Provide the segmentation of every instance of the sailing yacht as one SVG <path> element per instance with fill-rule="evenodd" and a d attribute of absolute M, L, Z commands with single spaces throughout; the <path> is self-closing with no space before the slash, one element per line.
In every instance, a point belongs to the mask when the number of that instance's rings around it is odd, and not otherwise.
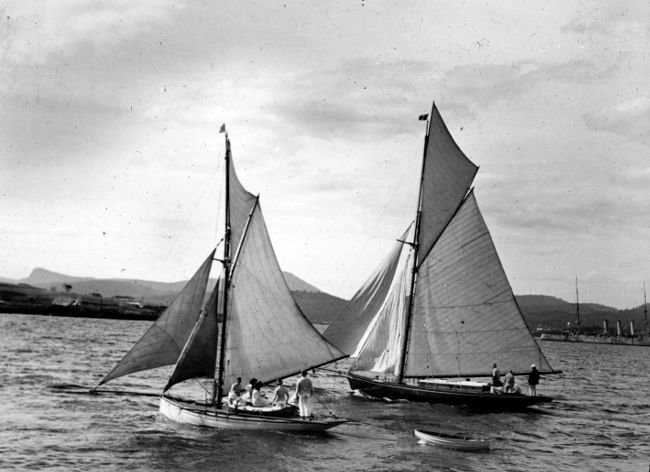
<path fill-rule="evenodd" d="M 224 386 L 230 386 L 238 378 L 254 378 L 266 384 L 344 357 L 343 353 L 328 342 L 310 323 L 292 297 L 275 255 L 263 216 L 259 198 L 246 190 L 239 181 L 234 167 L 228 135 L 222 126 L 226 143 L 225 224 L 223 255 L 221 259 L 215 259 L 216 247 L 209 255 L 167 309 L 102 381 L 99 385 L 128 374 L 163 366 L 175 364 L 175 368 L 160 398 L 160 413 L 165 417 L 180 423 L 209 427 L 304 432 L 324 431 L 347 421 L 333 417 L 298 419 L 296 407 L 230 407 L 225 400 Z M 181 398 L 171 392 L 172 387 L 188 380 L 210 378 L 211 392 L 202 402 Z M 222 263 L 220 283 L 211 293 L 206 293 L 212 265 L 215 260 Z M 218 323 L 218 313 L 223 315 Z"/>
<path fill-rule="evenodd" d="M 547 396 L 531 396 L 520 393 L 497 394 L 488 381 L 473 378 L 491 376 L 493 362 L 519 376 L 528 373 L 534 363 L 541 373 L 555 372 L 532 336 L 514 296 L 471 187 L 478 168 L 457 146 L 434 103 L 430 114 L 419 117 L 427 123 L 417 208 L 414 222 L 398 240 L 391 251 L 324 333 L 329 341 L 355 359 L 347 374 L 350 387 L 373 397 L 466 405 L 494 409 L 516 409 L 553 400 Z"/>

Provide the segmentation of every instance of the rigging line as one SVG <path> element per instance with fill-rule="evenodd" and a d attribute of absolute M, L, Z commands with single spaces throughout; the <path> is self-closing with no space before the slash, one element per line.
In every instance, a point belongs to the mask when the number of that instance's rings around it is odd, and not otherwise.
<path fill-rule="evenodd" d="M 338 370 L 330 369 L 322 367 L 317 367 L 312 370 L 321 370 L 340 375 L 346 375 L 346 372 L 343 370 Z"/>
<path fill-rule="evenodd" d="M 141 396 L 160 397 L 160 393 L 123 390 L 119 390 L 97 389 L 83 386 L 73 387 L 71 388 L 67 386 L 49 386 L 48 388 L 52 390 L 57 390 L 67 394 L 95 395 L 102 394 L 124 395 L 135 396 Z"/>
<path fill-rule="evenodd" d="M 208 190 L 210 186 L 208 185 L 212 180 L 205 180 L 200 187 L 199 194 L 199 198 L 197 198 L 187 217 L 183 219 L 177 227 L 176 234 L 172 241 L 172 243 L 163 259 L 163 263 L 166 263 L 174 250 L 179 240 L 181 235 L 187 230 L 189 221 L 192 219 L 200 203 L 204 201 L 204 197 Z"/>
<path fill-rule="evenodd" d="M 219 185 L 219 191 L 217 201 L 217 214 L 215 219 L 214 234 L 217 235 L 219 234 L 219 228 L 224 224 L 220 222 L 222 201 L 225 191 L 224 185 Z M 218 160 L 217 175 L 221 175 L 221 167 L 224 161 L 223 156 L 221 156 Z M 221 242 L 225 239 L 223 237 L 220 242 Z"/>
<path fill-rule="evenodd" d="M 319 403 L 325 407 L 330 415 L 336 417 L 336 415 L 329 406 L 329 404 L 323 401 L 321 397 L 316 393 L 316 388 L 312 389 L 312 393 Z M 319 384 L 318 388 L 321 389 L 320 383 L 317 378 L 314 378 L 314 384 Z"/>
<path fill-rule="evenodd" d="M 410 164 L 406 166 L 393 190 L 389 197 L 385 202 L 388 201 L 383 206 L 383 210 L 380 215 L 376 220 L 374 225 L 370 231 L 368 236 L 360 247 L 365 248 L 369 247 L 369 241 L 374 238 L 379 224 L 384 218 L 388 212 L 390 207 L 390 202 L 395 201 L 394 197 L 399 189 L 403 189 L 402 183 L 407 173 L 413 172 L 412 167 L 414 162 L 410 162 Z M 351 273 L 356 270 L 357 263 L 365 251 L 356 251 L 356 256 L 349 266 L 353 269 L 346 271 L 343 277 L 336 293 L 340 293 L 344 286 L 346 285 Z"/>

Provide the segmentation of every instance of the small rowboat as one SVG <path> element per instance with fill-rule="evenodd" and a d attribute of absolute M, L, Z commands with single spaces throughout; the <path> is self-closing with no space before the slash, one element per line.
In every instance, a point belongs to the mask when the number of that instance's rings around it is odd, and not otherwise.
<path fill-rule="evenodd" d="M 460 434 L 454 434 L 428 431 L 414 430 L 414 435 L 420 440 L 419 444 L 428 444 L 440 447 L 451 449 L 469 451 L 474 451 L 489 450 L 490 446 L 490 441 L 487 439 L 479 439 L 473 438 Z"/>

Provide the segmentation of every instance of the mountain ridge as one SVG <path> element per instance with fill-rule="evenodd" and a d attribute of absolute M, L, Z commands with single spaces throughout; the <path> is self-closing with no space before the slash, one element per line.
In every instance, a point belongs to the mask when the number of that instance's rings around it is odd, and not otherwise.
<path fill-rule="evenodd" d="M 138 279 L 125 279 L 113 278 L 103 279 L 63 274 L 38 267 L 31 272 L 29 277 L 18 280 L 0 278 L 0 283 L 23 284 L 47 291 L 51 294 L 64 294 L 68 292 L 79 294 L 100 294 L 103 298 L 119 297 L 132 297 L 146 305 L 167 306 L 182 288 L 187 281 L 161 282 Z M 531 330 L 557 331 L 576 328 L 576 304 L 553 296 L 537 294 L 516 295 L 517 301 Z M 339 313 L 347 300 L 326 293 L 291 273 L 284 271 L 285 279 L 298 304 L 311 322 L 327 324 Z M 633 320 L 637 329 L 642 329 L 645 321 L 643 305 L 623 310 L 594 303 L 580 303 L 580 318 L 581 326 L 593 330 L 602 329 L 603 320 L 607 320 L 612 328 L 618 320 L 626 329 Z M 212 285 L 217 280 L 211 280 Z"/>

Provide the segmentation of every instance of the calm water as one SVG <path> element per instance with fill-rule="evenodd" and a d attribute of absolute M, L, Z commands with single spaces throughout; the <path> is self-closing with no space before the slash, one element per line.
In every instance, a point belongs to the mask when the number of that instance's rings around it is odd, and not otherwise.
<path fill-rule="evenodd" d="M 650 459 L 650 348 L 623 346 L 557 343 L 541 344 L 552 365 L 565 373 L 544 379 L 538 391 L 558 398 L 555 403 L 522 413 L 479 414 L 457 407 L 399 402 L 370 401 L 350 395 L 346 379 L 320 370 L 314 380 L 323 404 L 338 415 L 357 420 L 319 436 L 270 433 L 237 433 L 186 427 L 164 421 L 157 416 L 158 401 L 155 396 L 102 394 L 98 395 L 76 394 L 62 385 L 94 386 L 150 324 L 146 322 L 83 319 L 0 314 L 0 353 L 4 362 L 0 374 L 0 392 L 3 398 L 0 423 L 0 470 L 144 470 L 167 471 L 187 470 L 270 471 L 521 471 L 649 471 Z M 467 431 L 491 438 L 493 449 L 486 453 L 457 452 L 419 445 L 412 434 L 414 428 Z M 157 372 L 127 377 L 108 387 L 158 394 L 170 371 L 162 369 Z M 333 368 L 344 369 L 344 362 Z"/>

